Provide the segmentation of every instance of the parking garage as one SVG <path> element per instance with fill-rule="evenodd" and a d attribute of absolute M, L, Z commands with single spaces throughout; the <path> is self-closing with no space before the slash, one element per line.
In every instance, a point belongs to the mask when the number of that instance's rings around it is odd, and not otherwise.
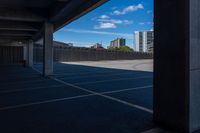
<path fill-rule="evenodd" d="M 2 127 L 2 132 L 105 132 L 130 132 L 161 131 L 159 130 L 153 130 L 161 127 L 182 132 L 194 132 L 199 130 L 200 126 L 200 118 L 199 114 L 200 110 L 199 91 L 200 84 L 199 57 L 199 4 L 198 0 L 176 0 L 172 1 L 166 0 L 163 1 L 155 0 L 155 18 L 154 22 L 155 34 L 154 74 L 148 73 L 134 72 L 131 77 L 120 84 L 110 82 L 109 91 L 97 91 L 99 86 L 105 88 L 102 84 L 94 86 L 81 81 L 86 78 L 78 79 L 82 82 L 68 82 L 68 76 L 56 76 L 61 73 L 72 74 L 78 74 L 71 70 L 78 66 L 67 66 L 70 71 L 66 71 L 64 64 L 53 64 L 53 33 L 73 21 L 90 11 L 105 3 L 107 0 L 33 0 L 28 1 L 20 0 L 11 1 L 7 0 L 0 0 L 0 34 L 1 80 L 1 103 L 0 112 L 1 118 L 0 122 Z M 138 82 L 129 81 L 129 84 L 135 84 L 131 88 L 135 88 L 142 87 L 138 78 L 144 78 L 146 87 L 151 89 L 150 92 L 134 92 L 122 95 L 116 93 L 121 90 L 120 85 L 127 85 L 128 79 L 133 79 Z M 43 65 L 33 65 L 33 45 L 37 40 L 42 40 L 43 44 Z M 80 74 L 83 69 L 90 73 L 96 72 L 101 73 L 113 73 L 111 69 L 87 68 L 79 68 Z M 126 96 L 131 94 L 134 99 L 135 103 L 129 102 Z M 148 97 L 153 98 L 153 103 L 145 103 L 149 100 L 139 99 Z M 20 63 L 25 63 L 29 68 L 22 67 Z M 139 97 L 144 93 L 145 97 Z M 152 79 L 154 85 L 150 84 Z M 119 88 L 115 90 L 117 85 Z M 130 89 L 128 85 L 126 89 Z"/>

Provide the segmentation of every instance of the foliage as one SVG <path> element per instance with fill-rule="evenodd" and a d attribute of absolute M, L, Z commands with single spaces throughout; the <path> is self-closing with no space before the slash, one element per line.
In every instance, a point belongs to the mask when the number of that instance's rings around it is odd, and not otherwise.
<path fill-rule="evenodd" d="M 127 46 L 119 46 L 121 47 L 117 47 L 109 48 L 109 50 L 114 50 L 126 52 L 133 52 L 134 50 Z"/>

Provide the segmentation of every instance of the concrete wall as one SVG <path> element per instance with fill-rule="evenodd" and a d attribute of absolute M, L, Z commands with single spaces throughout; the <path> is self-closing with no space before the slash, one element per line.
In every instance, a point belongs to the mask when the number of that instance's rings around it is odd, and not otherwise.
<path fill-rule="evenodd" d="M 190 52 L 190 72 L 189 70 L 190 78 L 190 100 L 189 98 L 190 104 L 190 115 L 189 113 L 190 119 L 190 131 L 194 131 L 200 129 L 200 16 L 200 1 L 198 0 L 190 0 L 190 48 L 189 46 Z"/>
<path fill-rule="evenodd" d="M 155 20 L 155 26 L 154 59 L 154 121 L 159 124 L 166 127 L 174 129 L 180 132 L 188 133 L 192 133 L 196 131 L 200 130 L 200 16 L 200 0 L 155 0 L 155 14 L 154 12 Z"/>
<path fill-rule="evenodd" d="M 23 58 L 23 47 L 21 46 L 0 46 L 0 65 L 15 64 L 22 64 Z"/>
<path fill-rule="evenodd" d="M 152 54 L 147 53 L 135 52 L 122 52 L 116 51 L 100 50 L 85 48 L 67 47 L 64 48 L 54 47 L 54 60 L 55 62 L 64 61 L 89 61 L 108 60 L 119 60 L 144 59 L 152 59 Z M 43 56 L 41 47 L 34 47 L 34 62 L 42 62 L 42 56 Z"/>
<path fill-rule="evenodd" d="M 154 0 L 155 6 L 155 19 L 154 23 L 155 25 L 154 30 L 155 35 L 154 44 L 154 121 L 159 124 L 175 129 L 181 132 L 188 131 L 189 128 L 188 123 L 188 113 L 189 99 L 188 101 L 189 75 L 188 71 L 189 67 L 189 63 L 188 59 L 189 55 L 188 40 L 188 30 L 187 28 L 189 23 L 187 21 L 188 17 L 186 13 L 187 8 L 187 3 L 182 0 Z"/>

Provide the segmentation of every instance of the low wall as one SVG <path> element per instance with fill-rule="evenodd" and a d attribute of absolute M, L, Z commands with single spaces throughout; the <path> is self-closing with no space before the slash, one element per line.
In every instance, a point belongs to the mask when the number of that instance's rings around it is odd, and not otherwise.
<path fill-rule="evenodd" d="M 0 65 L 15 64 L 21 64 L 23 60 L 23 47 L 21 46 L 0 46 Z"/>
<path fill-rule="evenodd" d="M 110 60 L 125 60 L 144 59 L 152 59 L 153 55 L 149 53 L 135 52 L 125 52 L 119 51 L 103 50 L 99 50 L 87 48 L 71 47 L 64 47 L 66 48 L 60 47 L 54 47 L 54 62 L 60 62 L 79 61 L 91 61 Z M 41 47 L 34 47 L 34 62 L 37 63 L 42 62 L 43 58 L 43 48 Z"/>

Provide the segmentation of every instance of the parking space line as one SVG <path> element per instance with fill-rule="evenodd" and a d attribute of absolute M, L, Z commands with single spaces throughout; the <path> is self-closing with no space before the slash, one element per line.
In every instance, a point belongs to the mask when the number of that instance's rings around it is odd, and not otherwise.
<path fill-rule="evenodd" d="M 65 73 L 59 74 L 55 74 L 55 76 L 65 76 L 78 75 L 76 74 L 83 75 L 93 74 L 95 73 L 93 72 L 89 72 L 85 73 L 87 72 L 82 73 L 78 72 L 80 73 L 76 73 L 70 72 L 72 73 Z M 112 73 L 114 72 L 96 72 L 95 74 L 101 74 Z"/>
<path fill-rule="evenodd" d="M 25 107 L 31 106 L 34 105 L 38 105 L 48 103 L 59 102 L 60 101 L 69 100 L 81 98 L 85 97 L 94 96 L 94 94 L 88 94 L 86 95 L 82 95 L 71 97 L 63 98 L 48 100 L 39 102 L 35 102 L 31 103 L 23 104 L 13 106 L 1 107 L 0 110 L 1 111 L 12 109 L 20 108 Z"/>
<path fill-rule="evenodd" d="M 20 72 L 13 72 L 11 73 L 6 73 L 7 76 L 17 76 L 15 75 L 20 74 Z M 29 74 L 33 76 L 38 75 L 37 73 L 33 73 L 29 72 L 31 73 L 27 72 L 25 73 L 28 75 L 22 75 L 25 76 L 29 75 Z M 23 70 L 22 72 L 24 72 Z"/>
<path fill-rule="evenodd" d="M 154 86 L 150 85 L 148 86 L 138 87 L 125 89 L 117 90 L 113 91 L 109 91 L 101 92 L 101 94 L 109 94 L 121 92 L 129 91 L 133 90 L 137 90 L 144 89 L 151 88 Z"/>
<path fill-rule="evenodd" d="M 53 85 L 55 86 L 50 86 L 46 87 L 48 86 L 44 87 L 40 87 L 30 88 L 19 89 L 7 90 L 0 91 L 0 94 L 5 93 L 12 93 L 17 92 L 28 91 L 41 89 L 52 88 L 64 87 L 66 85 Z"/>
<path fill-rule="evenodd" d="M 4 82 L 3 85 L 9 85 L 7 84 L 12 85 L 24 83 L 32 83 L 39 82 L 48 81 L 48 79 L 44 80 L 45 79 L 42 79 L 38 80 L 34 80 L 24 81 L 20 81 L 10 82 L 6 84 Z"/>
<path fill-rule="evenodd" d="M 169 131 L 171 132 L 167 131 L 166 131 L 160 128 L 155 128 L 151 129 L 140 133 L 176 133 L 174 132 Z"/>
<path fill-rule="evenodd" d="M 38 105 L 43 104 L 56 102 L 68 100 L 75 99 L 83 98 L 86 97 L 98 95 L 99 94 L 88 94 L 86 95 L 82 95 L 71 97 L 62 98 L 58 99 L 53 99 L 44 101 L 36 102 L 29 103 L 25 104 L 21 104 L 12 106 L 1 107 L 0 110 L 0 111 L 12 109 L 21 108 L 30 106 L 34 105 Z M 124 91 L 135 90 L 147 88 L 151 87 L 149 86 L 145 86 L 143 87 L 138 87 L 134 88 L 124 89 Z M 100 94 L 107 94 L 116 93 L 120 91 L 123 91 L 123 90 L 119 90 L 119 91 L 110 91 L 99 93 Z M 120 100 L 122 101 L 119 101 L 119 100 L 115 98 L 116 99 L 111 98 L 116 101 L 116 100 L 120 102 L 122 102 L 125 104 L 129 104 L 128 105 L 133 107 L 133 104 L 131 104 L 127 102 Z M 141 108 L 141 106 L 135 105 L 134 106 L 134 107 Z M 65 86 L 67 85 L 63 85 L 61 86 Z M 141 109 L 145 109 L 144 107 Z"/>
<path fill-rule="evenodd" d="M 92 75 L 87 76 L 89 75 L 85 76 L 69 77 L 58 77 L 63 79 L 64 78 L 70 79 L 74 79 L 87 78 L 97 77 L 101 77 L 108 76 L 106 77 L 111 76 L 124 75 L 128 75 L 129 74 L 130 76 L 131 73 L 124 72 L 122 73 L 117 73 L 117 74 L 112 72 L 113 73 L 109 74 L 104 75 L 106 74 L 100 75 L 97 74 L 93 75 Z"/>
<path fill-rule="evenodd" d="M 74 83 L 72 84 L 79 85 L 91 84 L 100 83 L 110 82 L 117 81 L 130 80 L 141 79 L 148 78 L 152 78 L 152 76 L 140 76 L 142 77 L 128 78 L 122 78 L 107 80 L 103 80 L 91 82 L 80 82 Z"/>
<path fill-rule="evenodd" d="M 32 68 L 32 69 L 41 74 L 43 73 L 37 69 L 33 67 Z"/>
<path fill-rule="evenodd" d="M 99 93 L 83 88 L 69 83 L 63 81 L 56 78 L 51 78 L 55 80 L 55 81 L 59 81 L 58 82 L 68 86 L 70 86 L 84 91 L 87 92 L 92 93 L 89 95 L 97 95 L 111 100 L 117 102 L 121 103 L 125 105 L 127 105 L 134 108 L 147 112 L 152 114 L 153 112 L 154 111 L 145 107 L 130 103 L 123 100 L 122 100 L 109 96 Z M 39 72 L 40 73 L 42 73 L 38 70 L 33 68 L 35 70 Z M 148 77 L 150 78 L 149 75 Z"/>
<path fill-rule="evenodd" d="M 123 100 L 122 100 L 109 96 L 96 92 L 83 88 L 69 83 L 67 83 L 63 81 L 56 78 L 53 79 L 59 82 L 68 86 L 69 86 L 82 90 L 86 92 L 93 93 L 91 94 L 97 95 L 103 97 L 107 99 L 109 99 L 113 101 L 121 103 L 125 105 L 127 105 L 134 108 L 147 112 L 152 114 L 154 112 L 152 110 L 141 106 L 130 103 Z"/>

